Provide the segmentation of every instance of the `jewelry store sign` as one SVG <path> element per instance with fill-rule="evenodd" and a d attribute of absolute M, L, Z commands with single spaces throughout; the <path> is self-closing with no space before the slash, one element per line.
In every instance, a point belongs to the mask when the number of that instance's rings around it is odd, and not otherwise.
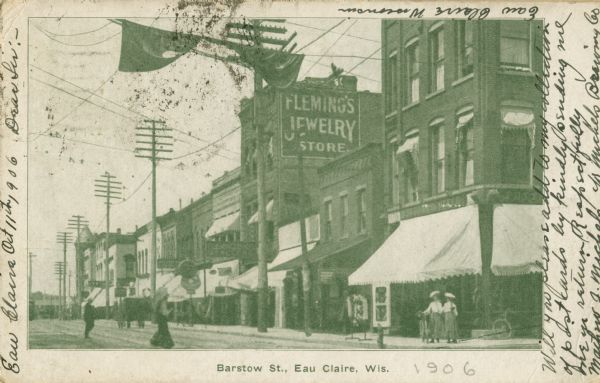
<path fill-rule="evenodd" d="M 304 157 L 323 158 L 332 158 L 359 147 L 360 126 L 359 109 L 359 100 L 357 92 L 345 92 L 320 89 L 290 89 L 281 93 L 280 101 L 281 121 L 281 144 L 282 156 L 294 157 L 302 153 Z"/>

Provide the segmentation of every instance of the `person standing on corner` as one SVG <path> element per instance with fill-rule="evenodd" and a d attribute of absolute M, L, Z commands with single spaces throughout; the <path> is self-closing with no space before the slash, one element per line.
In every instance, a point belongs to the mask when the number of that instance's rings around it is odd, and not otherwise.
<path fill-rule="evenodd" d="M 84 319 L 85 324 L 85 328 L 84 337 L 86 338 L 90 338 L 89 335 L 94 326 L 95 316 L 95 312 L 94 307 L 92 304 L 92 299 L 88 298 L 84 307 L 83 319 Z"/>
<path fill-rule="evenodd" d="M 429 295 L 432 301 L 424 312 L 430 319 L 428 328 L 430 335 L 430 343 L 434 343 L 434 340 L 439 343 L 439 339 L 443 337 L 444 333 L 444 327 L 443 308 L 442 304 L 440 300 L 440 291 L 434 291 Z"/>
<path fill-rule="evenodd" d="M 455 296 L 451 293 L 445 293 L 445 296 L 447 299 L 443 306 L 444 320 L 445 328 L 445 332 L 448 343 L 457 343 L 458 334 L 457 319 L 457 307 L 455 303 L 454 304 Z"/>
<path fill-rule="evenodd" d="M 168 327 L 168 316 L 170 312 L 167 307 L 168 293 L 166 288 L 162 287 L 156 291 L 154 313 L 158 328 L 157 330 L 150 340 L 151 345 L 169 349 L 173 347 L 174 343 L 170 334 Z"/>

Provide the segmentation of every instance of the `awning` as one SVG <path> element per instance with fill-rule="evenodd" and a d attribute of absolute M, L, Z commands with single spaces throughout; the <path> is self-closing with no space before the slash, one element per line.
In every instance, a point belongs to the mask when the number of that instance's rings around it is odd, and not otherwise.
<path fill-rule="evenodd" d="M 236 212 L 216 219 L 206 233 L 206 238 L 228 231 L 240 231 L 240 222 L 239 211 Z"/>
<path fill-rule="evenodd" d="M 105 289 L 101 289 L 101 290 L 91 303 L 95 307 L 105 307 L 106 305 L 106 296 Z M 110 287 L 109 290 L 109 306 L 112 306 L 114 303 L 114 287 Z"/>
<path fill-rule="evenodd" d="M 272 214 L 274 200 L 273 202 L 272 198 L 271 200 L 269 200 L 266 206 L 266 220 L 269 221 L 273 221 L 273 212 Z M 258 212 L 257 210 L 248 221 L 248 224 L 251 224 L 258 223 Z"/>
<path fill-rule="evenodd" d="M 458 122 L 456 128 L 460 129 L 465 126 L 471 122 L 474 116 L 474 114 L 472 110 L 468 112 L 458 116 Z"/>
<path fill-rule="evenodd" d="M 368 237 L 363 235 L 357 237 L 334 241 L 319 242 L 313 249 L 308 252 L 309 263 L 313 264 L 319 262 L 329 263 L 339 261 L 338 267 L 348 269 L 352 269 L 360 266 L 369 255 L 370 241 Z M 286 261 L 269 268 L 269 271 L 291 270 L 302 267 L 303 258 L 300 251 L 297 256 Z"/>
<path fill-rule="evenodd" d="M 542 271 L 541 265 L 543 250 L 543 242 L 540 230 L 543 220 L 540 205 L 500 205 L 495 208 L 494 215 L 493 250 L 491 268 L 494 274 L 503 276 L 523 274 Z"/>
<path fill-rule="evenodd" d="M 478 222 L 478 210 L 476 204 L 460 208 L 401 221 L 399 226 L 363 265 L 349 276 L 349 285 L 361 285 L 379 283 L 394 283 L 417 282 L 438 278 L 464 274 L 481 272 L 479 229 Z"/>
<path fill-rule="evenodd" d="M 258 269 L 256 265 L 239 276 L 233 278 L 229 281 L 228 286 L 236 289 L 245 290 L 256 290 L 258 286 Z M 272 262 L 268 266 L 269 269 L 287 262 L 301 255 L 301 246 L 297 246 L 291 248 L 280 250 L 278 254 Z M 283 281 L 287 273 L 287 270 L 282 270 L 278 271 L 268 271 L 268 285 L 271 287 L 283 287 Z M 315 242 L 306 244 L 309 251 L 315 247 Z"/>
<path fill-rule="evenodd" d="M 527 108 L 513 107 L 502 107 L 501 112 L 501 129 L 506 130 L 525 129 L 528 133 L 532 147 L 535 147 L 535 117 L 533 111 Z"/>
<path fill-rule="evenodd" d="M 395 153 L 399 155 L 403 153 L 411 153 L 415 151 L 415 149 L 417 149 L 419 141 L 419 136 L 417 135 L 415 136 L 406 138 L 406 139 L 402 145 L 401 144 Z"/>

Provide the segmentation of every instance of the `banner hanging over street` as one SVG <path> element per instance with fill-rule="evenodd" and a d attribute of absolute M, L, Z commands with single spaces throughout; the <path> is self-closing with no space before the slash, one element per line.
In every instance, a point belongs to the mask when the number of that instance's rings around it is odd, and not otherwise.
<path fill-rule="evenodd" d="M 282 156 L 297 156 L 301 152 L 305 157 L 332 158 L 359 147 L 360 128 L 359 117 L 359 100 L 357 92 L 344 92 L 319 89 L 291 89 L 282 92 L 280 97 L 281 123 L 281 142 Z"/>

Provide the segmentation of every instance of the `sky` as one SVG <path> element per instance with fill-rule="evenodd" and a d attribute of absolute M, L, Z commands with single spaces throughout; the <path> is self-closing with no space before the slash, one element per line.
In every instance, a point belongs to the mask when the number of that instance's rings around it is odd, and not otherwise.
<path fill-rule="evenodd" d="M 111 233 L 120 227 L 123 232 L 130 232 L 151 220 L 150 160 L 135 157 L 135 128 L 143 125 L 147 118 L 164 120 L 174 135 L 172 160 L 159 162 L 157 169 L 157 211 L 159 215 L 188 204 L 210 190 L 213 179 L 240 165 L 240 137 L 238 112 L 241 99 L 252 95 L 253 79 L 251 71 L 194 53 L 188 53 L 163 69 L 144 73 L 126 73 L 117 71 L 121 44 L 121 26 L 104 18 L 31 18 L 29 25 L 29 87 L 28 108 L 29 170 L 29 224 L 28 231 L 29 251 L 34 253 L 32 291 L 58 292 L 58 283 L 53 273 L 54 263 L 62 260 L 62 245 L 57 244 L 55 233 L 66 230 L 67 220 L 76 214 L 85 216 L 93 233 L 104 232 L 106 227 L 106 210 L 102 200 L 94 196 L 94 180 L 108 170 L 123 184 L 123 201 L 114 201 L 110 215 Z M 285 20 L 289 34 L 296 32 L 297 51 L 306 55 L 298 78 L 329 76 L 331 62 L 357 76 L 359 90 L 381 91 L 380 20 L 299 18 Z M 139 23 L 169 30 L 180 28 L 174 19 L 134 19 Z M 74 247 L 71 243 L 67 252 L 67 263 L 72 275 L 71 294 L 75 294 Z M 200 51 L 223 52 L 217 48 L 202 46 Z"/>

